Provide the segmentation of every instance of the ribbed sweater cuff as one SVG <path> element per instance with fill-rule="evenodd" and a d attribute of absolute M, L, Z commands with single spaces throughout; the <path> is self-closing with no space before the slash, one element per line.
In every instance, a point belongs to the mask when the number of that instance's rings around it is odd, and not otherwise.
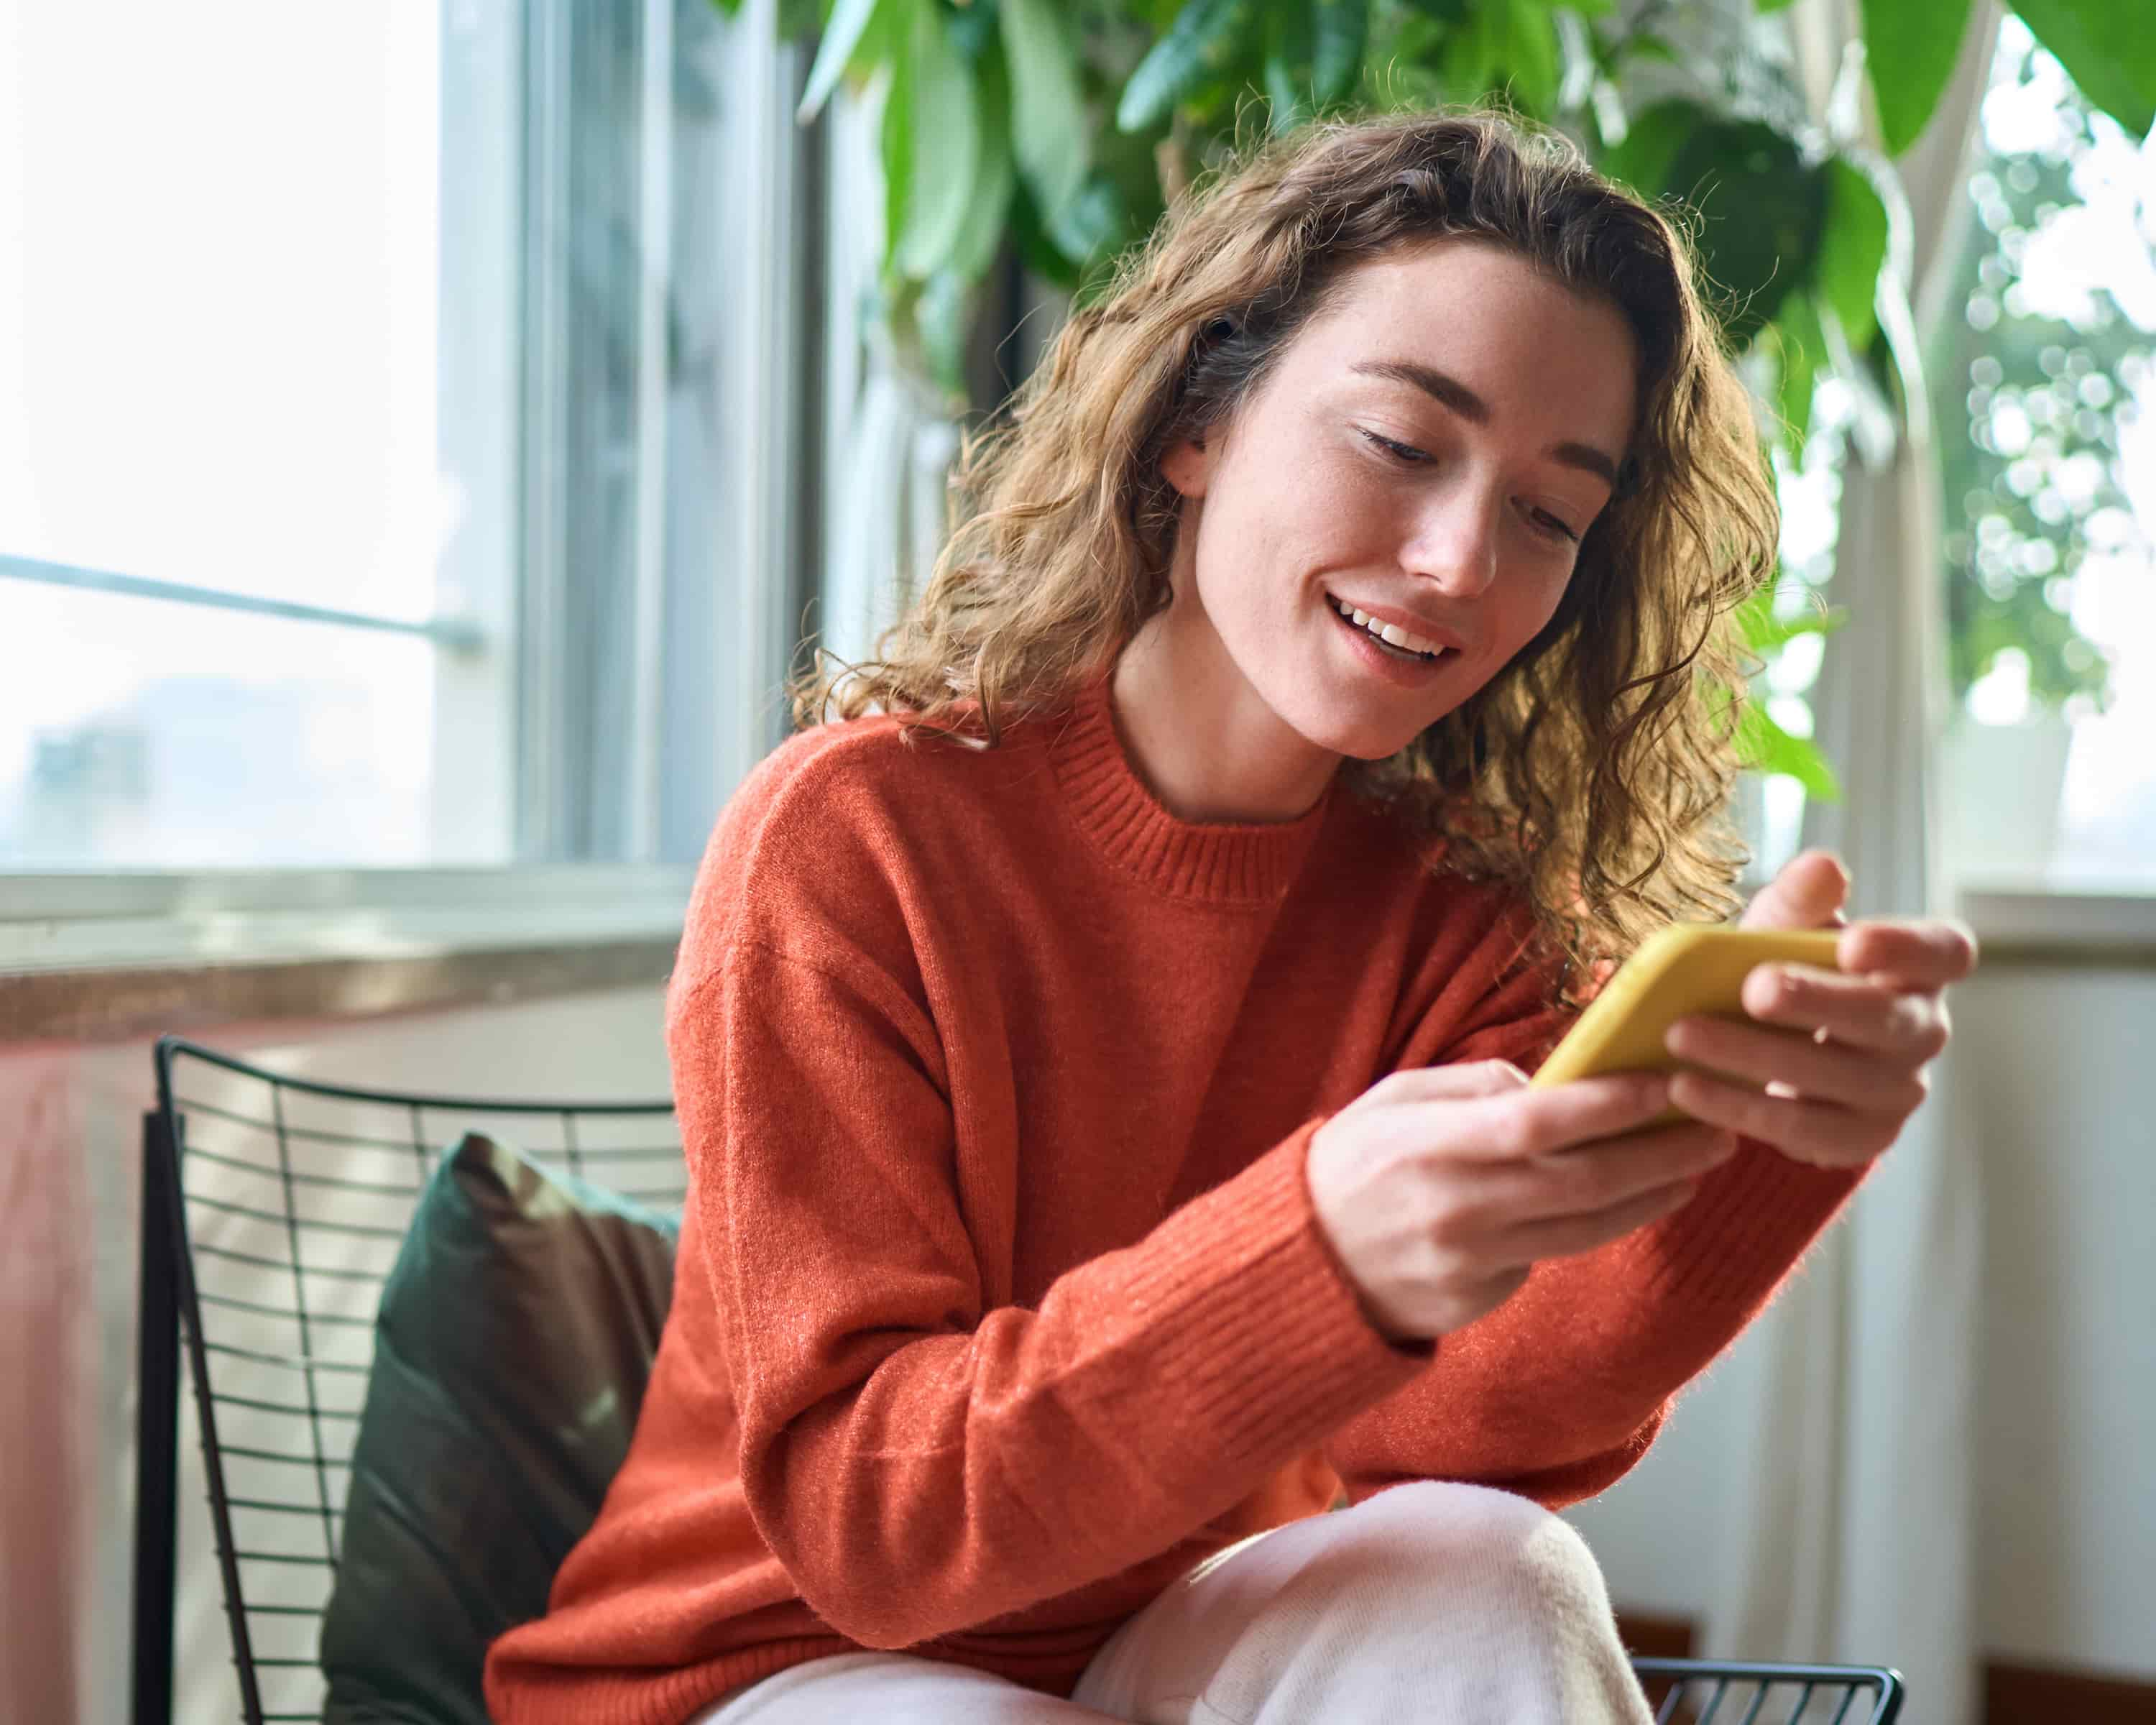
<path fill-rule="evenodd" d="M 1666 1255 L 1651 1294 L 1661 1300 L 1697 1309 L 1728 1305 L 1748 1310 L 1761 1304 L 1876 1164 L 1876 1158 L 1851 1169 L 1824 1169 L 1796 1162 L 1762 1142 L 1747 1139 L 1737 1154 L 1704 1183 L 1696 1199 L 1671 1219 Z"/>
<path fill-rule="evenodd" d="M 1430 1364 L 1433 1348 L 1395 1347 L 1374 1328 L 1315 1217 L 1305 1174 L 1309 1140 L 1322 1122 L 1312 1120 L 1226 1183 L 1178 1209 L 1134 1254 L 1123 1292 L 1135 1310 L 1151 1313 L 1162 1378 L 1177 1388 L 1185 1414 L 1215 1440 L 1214 1455 L 1226 1467 L 1274 1466 L 1323 1441 L 1340 1424 L 1399 1388 Z"/>

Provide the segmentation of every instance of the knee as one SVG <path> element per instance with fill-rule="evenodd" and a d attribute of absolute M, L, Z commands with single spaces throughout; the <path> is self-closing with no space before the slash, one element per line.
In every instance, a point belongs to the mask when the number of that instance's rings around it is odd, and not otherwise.
<path fill-rule="evenodd" d="M 1174 1604 L 1177 1632 L 1189 1640 L 1175 1676 L 1179 1692 L 1202 1694 L 1218 1717 L 1261 1725 L 1283 1720 L 1347 1717 L 1645 1725 L 1649 1715 L 1617 1634 L 1600 1570 L 1585 1543 L 1568 1524 L 1529 1500 L 1487 1487 L 1419 1481 L 1389 1488 L 1348 1511 L 1292 1522 L 1253 1543 Z"/>
<path fill-rule="evenodd" d="M 1585 1541 L 1568 1522 L 1529 1499 L 1493 1488 L 1453 1482 L 1421 1481 L 1390 1487 L 1335 1518 L 1356 1567 L 1375 1574 L 1409 1598 L 1442 1594 L 1454 1612 L 1470 1599 L 1504 1613 L 1553 1623 L 1606 1624 L 1611 1609 L 1600 1567 Z"/>

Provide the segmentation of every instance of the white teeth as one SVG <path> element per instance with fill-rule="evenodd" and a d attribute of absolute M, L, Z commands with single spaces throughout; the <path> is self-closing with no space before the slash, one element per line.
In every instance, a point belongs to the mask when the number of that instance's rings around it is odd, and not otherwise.
<path fill-rule="evenodd" d="M 1363 610 L 1334 600 L 1335 608 L 1351 617 L 1354 623 L 1392 645 L 1410 652 L 1435 655 L 1444 650 L 1441 644 L 1414 635 L 1396 625 L 1379 623 Z"/>

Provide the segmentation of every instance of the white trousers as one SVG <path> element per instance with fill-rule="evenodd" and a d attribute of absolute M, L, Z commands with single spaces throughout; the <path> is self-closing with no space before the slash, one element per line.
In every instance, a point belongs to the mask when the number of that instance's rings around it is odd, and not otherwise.
<path fill-rule="evenodd" d="M 808 1725 L 861 1720 L 883 1725 L 1073 1725 L 1109 1719 L 1138 1725 L 1650 1725 L 1650 1710 L 1620 1640 L 1603 1577 L 1589 1548 L 1568 1524 L 1526 1498 L 1482 1486 L 1422 1481 L 1392 1487 L 1346 1511 L 1320 1514 L 1258 1535 L 1215 1553 L 1124 1624 L 1093 1658 L 1068 1702 L 992 1674 L 905 1653 L 865 1651 L 812 1660 L 731 1692 L 688 1725 Z"/>

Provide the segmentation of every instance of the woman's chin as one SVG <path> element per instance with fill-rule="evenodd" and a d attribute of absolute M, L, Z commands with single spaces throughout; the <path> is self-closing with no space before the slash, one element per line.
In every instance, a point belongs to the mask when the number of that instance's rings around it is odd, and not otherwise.
<path fill-rule="evenodd" d="M 1392 757 L 1411 744 L 1419 732 L 1414 731 L 1401 732 L 1397 724 L 1381 727 L 1336 716 L 1327 721 L 1297 727 L 1313 744 L 1347 760 L 1376 762 Z"/>
<path fill-rule="evenodd" d="M 1386 742 L 1367 743 L 1340 751 L 1344 759 L 1374 762 L 1389 759 L 1407 747 L 1414 742 L 1415 734 L 1412 734 Z"/>

